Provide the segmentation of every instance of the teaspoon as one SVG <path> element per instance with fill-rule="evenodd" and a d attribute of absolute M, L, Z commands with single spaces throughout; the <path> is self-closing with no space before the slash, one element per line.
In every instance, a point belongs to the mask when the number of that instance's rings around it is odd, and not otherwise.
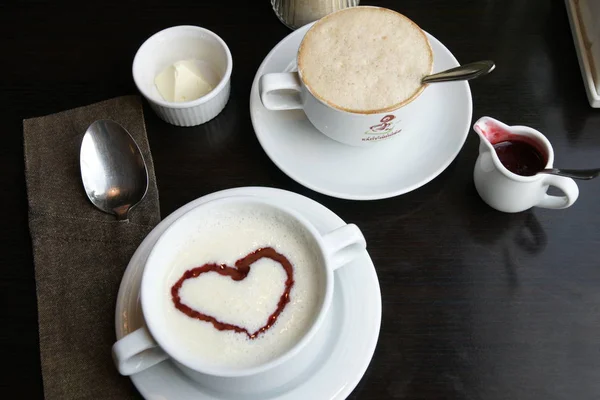
<path fill-rule="evenodd" d="M 543 173 L 556 175 L 563 176 L 575 179 L 588 180 L 595 178 L 600 174 L 600 169 L 587 169 L 583 170 L 565 169 L 552 168 L 548 169 L 544 169 L 538 173 Z"/>
<path fill-rule="evenodd" d="M 135 141 L 123 126 L 111 120 L 99 120 L 92 123 L 88 128 L 83 138 L 80 151 L 80 166 L 83 185 L 88 198 L 100 210 L 110 214 L 116 215 L 118 220 L 125 222 L 128 218 L 128 212 L 144 198 L 148 188 L 148 173 L 143 157 Z"/>
<path fill-rule="evenodd" d="M 453 81 L 466 80 L 470 80 L 489 73 L 495 69 L 495 65 L 493 61 L 488 60 L 484 60 L 463 65 L 424 77 L 421 82 L 424 84 Z"/>

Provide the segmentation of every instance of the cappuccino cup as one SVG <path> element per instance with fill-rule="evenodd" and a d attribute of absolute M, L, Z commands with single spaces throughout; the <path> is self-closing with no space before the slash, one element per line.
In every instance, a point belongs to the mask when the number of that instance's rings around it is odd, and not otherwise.
<path fill-rule="evenodd" d="M 358 6 L 335 12 L 317 21 L 308 31 L 301 42 L 297 55 L 298 72 L 264 74 L 259 81 L 259 93 L 264 107 L 270 110 L 282 110 L 303 109 L 307 117 L 316 128 L 331 139 L 351 146 L 366 146 L 410 132 L 424 113 L 423 106 L 416 101 L 425 88 L 421 81 L 423 77 L 431 74 L 433 66 L 433 53 L 426 35 L 416 24 L 403 15 L 388 9 L 369 6 Z"/>
<path fill-rule="evenodd" d="M 175 221 L 161 236 L 150 253 L 142 276 L 140 300 L 146 326 L 138 329 L 116 342 L 113 347 L 113 356 L 119 372 L 124 375 L 132 375 L 169 359 L 189 378 L 212 390 L 236 394 L 262 392 L 280 387 L 309 368 L 323 347 L 325 335 L 318 334 L 332 301 L 334 286 L 334 270 L 347 264 L 365 251 L 366 241 L 357 226 L 349 224 L 323 235 L 298 213 L 267 200 L 254 197 L 238 196 L 212 201 L 194 208 Z"/>

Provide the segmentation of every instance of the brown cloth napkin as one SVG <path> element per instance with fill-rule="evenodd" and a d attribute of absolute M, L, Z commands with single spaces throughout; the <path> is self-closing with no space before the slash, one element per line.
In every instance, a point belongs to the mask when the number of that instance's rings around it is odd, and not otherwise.
<path fill-rule="evenodd" d="M 126 96 L 43 117 L 24 120 L 24 146 L 29 212 L 29 224 L 33 247 L 37 293 L 41 361 L 45 398 L 50 400 L 59 399 L 119 399 L 139 397 L 129 380 L 119 375 L 112 361 L 111 347 L 115 340 L 115 304 L 120 281 L 129 260 L 140 243 L 160 219 L 159 203 L 153 164 L 145 129 L 142 106 L 138 96 Z M 79 151 L 82 137 L 88 126 L 97 119 L 111 119 L 123 125 L 134 138 L 141 150 L 148 167 L 150 186 L 144 200 L 130 212 L 129 222 L 119 222 L 113 217 L 94 208 L 87 198 L 83 189 L 79 166 Z"/>

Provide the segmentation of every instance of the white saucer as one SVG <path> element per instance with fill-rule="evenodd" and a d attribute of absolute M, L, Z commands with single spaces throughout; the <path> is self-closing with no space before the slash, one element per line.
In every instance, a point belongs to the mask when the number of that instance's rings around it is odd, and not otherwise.
<path fill-rule="evenodd" d="M 302 400 L 309 399 L 329 400 L 346 398 L 357 385 L 367 369 L 376 347 L 381 321 L 381 295 L 375 268 L 367 252 L 363 256 L 336 271 L 334 296 L 327 319 L 318 334 L 327 335 L 325 350 L 306 373 L 276 391 L 235 398 L 240 400 L 259 399 Z M 208 195 L 191 202 L 175 211 L 159 224 L 143 241 L 133 256 L 123 276 L 118 295 L 116 309 L 116 335 L 118 339 L 142 326 L 143 318 L 139 301 L 139 292 L 142 272 L 149 253 L 158 238 L 179 216 L 198 205 L 214 199 L 238 195 L 246 195 L 269 198 L 302 213 L 320 232 L 325 233 L 343 225 L 344 221 L 327 208 L 312 200 L 294 193 L 277 189 L 257 187 L 247 187 L 226 190 Z M 140 373 L 130 377 L 140 393 L 148 400 L 213 400 L 233 397 L 220 393 L 210 392 L 187 378 L 168 360 Z"/>
<path fill-rule="evenodd" d="M 369 200 L 387 198 L 409 192 L 429 182 L 443 172 L 459 153 L 470 129 L 472 114 L 472 101 L 469 85 L 465 82 L 438 83 L 430 85 L 416 101 L 427 103 L 431 116 L 422 122 L 419 135 L 401 136 L 367 148 L 356 148 L 333 141 L 315 129 L 301 110 L 285 111 L 269 111 L 262 105 L 258 91 L 258 79 L 265 73 L 285 71 L 294 60 L 302 38 L 311 25 L 307 25 L 293 32 L 280 42 L 266 57 L 256 73 L 251 92 L 250 103 L 250 114 L 257 137 L 267 155 L 286 174 L 299 183 L 315 191 L 334 197 L 356 200 Z M 450 51 L 434 37 L 427 34 L 434 53 L 434 71 L 440 71 L 460 65 Z"/>

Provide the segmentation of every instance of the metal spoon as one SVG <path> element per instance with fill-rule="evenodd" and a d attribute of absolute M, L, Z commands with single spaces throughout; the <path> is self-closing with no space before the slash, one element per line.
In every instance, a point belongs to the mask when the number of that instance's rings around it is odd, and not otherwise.
<path fill-rule="evenodd" d="M 442 82 L 473 79 L 491 72 L 495 69 L 495 65 L 493 61 L 488 60 L 484 60 L 462 65 L 451 69 L 450 69 L 434 74 L 426 76 L 421 80 L 423 84 Z"/>
<path fill-rule="evenodd" d="M 128 212 L 144 198 L 148 188 L 148 173 L 143 157 L 136 143 L 126 129 L 116 122 L 109 120 L 99 120 L 92 123 L 88 128 L 82 140 L 80 152 L 80 166 L 83 185 L 89 200 L 99 209 L 107 213 L 116 215 L 118 220 L 128 221 Z"/>
<path fill-rule="evenodd" d="M 575 179 L 588 180 L 595 178 L 600 175 L 600 169 L 591 169 L 581 170 L 565 169 L 552 168 L 548 169 L 544 169 L 538 173 L 543 173 L 556 175 L 563 176 Z"/>

